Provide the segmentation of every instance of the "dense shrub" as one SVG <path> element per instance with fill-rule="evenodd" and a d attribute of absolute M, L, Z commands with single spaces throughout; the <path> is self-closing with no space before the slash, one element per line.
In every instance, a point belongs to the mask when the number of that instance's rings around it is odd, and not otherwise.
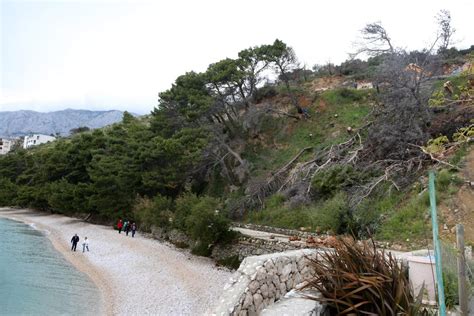
<path fill-rule="evenodd" d="M 350 104 L 359 101 L 363 100 L 368 94 L 368 92 L 363 90 L 357 90 L 345 88 L 338 89 L 325 91 L 322 95 L 325 101 L 331 104 L 335 105 L 339 105 Z"/>
<path fill-rule="evenodd" d="M 360 238 L 368 238 L 375 234 L 380 228 L 385 214 L 393 213 L 393 211 L 398 206 L 400 194 L 394 193 L 388 193 L 388 186 L 382 186 L 375 194 L 361 202 L 352 212 L 348 230 L 351 233 Z"/>
<path fill-rule="evenodd" d="M 285 201 L 285 196 L 281 194 L 275 194 L 273 195 L 267 199 L 266 204 L 267 207 L 270 208 L 274 208 L 282 206 Z"/>
<path fill-rule="evenodd" d="M 443 169 L 437 174 L 436 179 L 436 185 L 439 187 L 436 189 L 441 189 L 443 190 L 447 188 L 451 182 L 452 182 L 453 178 L 452 174 L 447 169 Z"/>
<path fill-rule="evenodd" d="M 158 195 L 152 199 L 146 198 L 138 198 L 135 205 L 133 213 L 138 223 L 143 230 L 149 231 L 154 227 L 159 227 L 163 229 L 175 228 L 183 232 L 195 242 L 192 251 L 196 255 L 209 256 L 214 245 L 227 243 L 233 240 L 235 233 L 230 230 L 230 221 L 225 214 L 220 211 L 220 204 L 219 200 L 208 196 L 199 197 L 191 193 L 185 193 L 174 201 L 167 197 Z"/>
<path fill-rule="evenodd" d="M 182 231 L 186 231 L 186 219 L 190 214 L 194 206 L 198 204 L 200 200 L 195 194 L 191 193 L 185 193 L 177 198 L 175 202 L 175 214 L 173 224 L 174 227 Z"/>
<path fill-rule="evenodd" d="M 356 78 L 357 79 L 365 79 L 367 76 L 368 66 L 368 62 L 357 59 L 351 59 L 353 60 L 348 60 L 344 62 L 339 66 L 340 72 L 342 75 L 347 76 L 352 76 Z"/>
<path fill-rule="evenodd" d="M 208 247 L 210 250 L 215 243 L 224 243 L 230 241 L 232 238 L 232 234 L 229 229 L 230 223 L 229 219 L 219 210 L 220 208 L 219 202 L 217 199 L 209 197 L 201 197 L 197 204 L 192 205 L 189 214 L 186 218 L 185 222 L 186 232 L 191 238 L 197 241 L 198 247 L 203 248 Z"/>
<path fill-rule="evenodd" d="M 248 220 L 253 223 L 284 228 L 298 229 L 304 227 L 312 230 L 333 231 L 334 233 L 345 232 L 349 216 L 348 209 L 347 198 L 345 192 L 340 192 L 332 197 L 320 204 L 305 205 L 292 209 L 288 206 L 283 204 L 284 198 L 281 194 L 276 194 L 266 200 L 266 208 L 259 211 L 251 212 L 248 216 Z"/>
<path fill-rule="evenodd" d="M 349 218 L 349 209 L 346 194 L 343 192 L 339 192 L 329 199 L 325 201 L 323 205 L 314 210 L 313 221 L 313 226 L 318 228 L 323 231 L 327 231 L 329 230 L 335 233 L 345 233 L 347 225 Z"/>
<path fill-rule="evenodd" d="M 48 185 L 43 185 L 41 186 L 19 186 L 18 189 L 16 201 L 16 205 L 23 207 L 27 207 L 36 208 L 42 210 L 46 210 L 49 208 L 48 201 L 48 196 L 50 196 L 50 191 Z"/>
<path fill-rule="evenodd" d="M 355 102 L 358 101 L 362 100 L 363 98 L 362 94 L 356 90 L 344 88 L 339 90 L 340 95 L 345 99 L 350 100 Z"/>
<path fill-rule="evenodd" d="M 75 185 L 70 184 L 64 179 L 54 182 L 50 184 L 51 193 L 48 197 L 48 203 L 52 210 L 63 213 L 67 214 L 72 212 L 76 210 L 74 198 Z"/>
<path fill-rule="evenodd" d="M 154 227 L 168 228 L 171 224 L 173 218 L 172 207 L 173 207 L 172 200 L 166 197 L 160 195 L 156 195 L 152 200 L 147 198 L 140 198 L 138 199 L 134 208 L 134 215 L 138 223 L 142 230 L 149 231 Z"/>
<path fill-rule="evenodd" d="M 451 308 L 452 308 L 456 305 L 459 304 L 458 285 L 458 281 L 457 274 L 453 272 L 449 272 L 445 271 L 447 272 L 443 272 L 443 282 L 445 295 L 445 299 L 446 307 Z"/>
<path fill-rule="evenodd" d="M 335 165 L 325 170 L 321 171 L 315 175 L 312 181 L 312 189 L 318 193 L 324 196 L 328 196 L 332 195 L 336 191 L 355 183 L 359 183 L 364 178 L 362 173 L 357 171 L 350 165 Z"/>
<path fill-rule="evenodd" d="M 17 196 L 17 187 L 13 182 L 8 179 L 4 178 L 0 178 L 0 206 L 10 206 L 15 204 L 15 200 Z"/>
<path fill-rule="evenodd" d="M 241 261 L 238 255 L 235 255 L 228 257 L 218 260 L 217 259 L 217 264 L 231 269 L 236 270 L 240 267 Z"/>
<path fill-rule="evenodd" d="M 253 100 L 255 103 L 259 103 L 265 99 L 270 98 L 277 95 L 278 93 L 274 86 L 270 85 L 266 85 L 256 90 L 253 95 Z"/>

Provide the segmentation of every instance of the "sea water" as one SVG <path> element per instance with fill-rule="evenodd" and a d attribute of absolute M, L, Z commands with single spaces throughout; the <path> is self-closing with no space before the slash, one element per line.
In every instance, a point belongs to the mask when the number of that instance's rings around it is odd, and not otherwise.
<path fill-rule="evenodd" d="M 95 315 L 100 313 L 100 296 L 97 288 L 88 276 L 74 268 L 60 253 L 56 251 L 44 232 L 39 231 L 28 225 L 14 221 L 0 218 L 0 315 Z M 78 251 L 76 255 L 84 255 Z"/>

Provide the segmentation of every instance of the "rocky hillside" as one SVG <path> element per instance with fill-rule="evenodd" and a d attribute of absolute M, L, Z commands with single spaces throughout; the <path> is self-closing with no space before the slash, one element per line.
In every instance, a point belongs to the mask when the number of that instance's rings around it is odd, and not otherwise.
<path fill-rule="evenodd" d="M 124 113 L 116 110 L 106 111 L 95 111 L 67 109 L 60 111 L 44 113 L 40 112 L 20 110 L 21 111 L 0 112 L 0 137 L 24 136 L 30 133 L 53 134 L 59 134 L 63 136 L 68 135 L 71 129 L 85 126 L 91 128 L 99 128 L 120 121 Z"/>

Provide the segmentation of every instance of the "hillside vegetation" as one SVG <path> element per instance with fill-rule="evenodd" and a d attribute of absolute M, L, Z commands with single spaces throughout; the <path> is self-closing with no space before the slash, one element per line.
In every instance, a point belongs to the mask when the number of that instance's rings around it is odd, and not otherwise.
<path fill-rule="evenodd" d="M 438 184 L 440 199 L 454 191 L 462 181 L 456 176 L 457 167 L 473 136 L 473 94 L 474 84 L 472 66 L 451 79 L 443 77 L 446 67 L 458 67 L 473 59 L 469 51 L 410 52 L 396 51 L 371 57 L 366 61 L 355 59 L 339 65 L 316 66 L 312 71 L 299 67 L 293 49 L 277 39 L 273 44 L 241 50 L 236 59 L 225 59 L 210 65 L 204 73 L 189 72 L 177 78 L 170 89 L 161 93 L 159 105 L 148 117 L 137 118 L 125 112 L 122 122 L 100 129 L 85 132 L 28 150 L 18 150 L 0 158 L 0 205 L 18 205 L 68 214 L 90 214 L 94 220 L 111 222 L 120 217 L 137 220 L 142 229 L 178 229 L 193 238 L 196 253 L 209 254 L 213 244 L 231 241 L 232 235 L 228 229 L 231 220 L 242 221 L 321 232 L 348 233 L 361 237 L 371 234 L 382 240 L 422 239 L 429 226 L 424 214 L 428 201 L 423 176 L 428 168 L 439 168 Z M 373 81 L 373 89 L 355 90 L 356 78 Z M 279 78 L 275 84 L 263 84 L 269 71 Z M 442 84 L 449 80 L 455 91 L 449 92 Z M 413 64 L 423 64 L 423 69 L 414 71 L 409 67 Z"/>

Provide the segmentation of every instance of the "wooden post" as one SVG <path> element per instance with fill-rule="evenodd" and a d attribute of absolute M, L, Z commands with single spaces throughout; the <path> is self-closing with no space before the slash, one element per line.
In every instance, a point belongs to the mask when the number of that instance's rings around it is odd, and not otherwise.
<path fill-rule="evenodd" d="M 457 223 L 456 228 L 457 244 L 458 254 L 457 258 L 458 276 L 458 287 L 459 301 L 461 312 L 463 316 L 468 316 L 468 297 L 466 285 L 466 266 L 465 255 L 464 234 L 464 230 L 463 225 Z"/>

